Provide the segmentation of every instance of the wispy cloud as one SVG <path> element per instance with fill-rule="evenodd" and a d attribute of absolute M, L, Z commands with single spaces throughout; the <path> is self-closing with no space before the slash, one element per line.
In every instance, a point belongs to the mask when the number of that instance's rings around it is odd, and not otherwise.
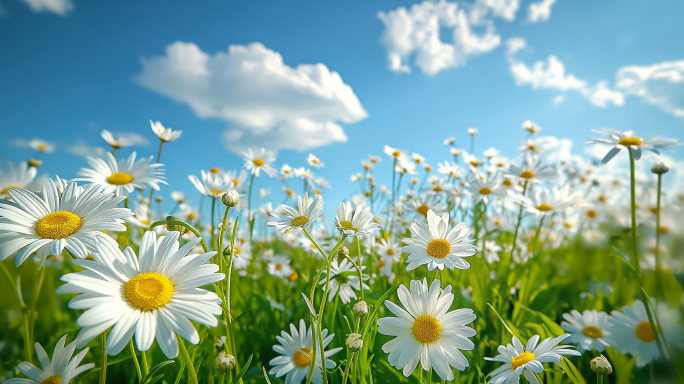
<path fill-rule="evenodd" d="M 28 4 L 33 11 L 38 12 L 51 12 L 59 15 L 64 16 L 74 9 L 73 3 L 69 0 L 22 0 L 27 4 Z"/>

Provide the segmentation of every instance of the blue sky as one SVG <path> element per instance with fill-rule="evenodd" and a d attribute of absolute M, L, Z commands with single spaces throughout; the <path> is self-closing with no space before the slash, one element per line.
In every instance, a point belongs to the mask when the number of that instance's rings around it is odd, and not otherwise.
<path fill-rule="evenodd" d="M 185 131 L 182 139 L 167 146 L 161 161 L 167 165 L 169 184 L 164 195 L 175 189 L 195 194 L 187 175 L 214 166 L 230 169 L 241 168 L 242 160 L 226 148 L 225 131 L 239 132 L 241 138 L 228 146 L 234 151 L 258 144 L 278 131 L 282 136 L 267 142 L 270 147 L 285 145 L 279 152 L 277 164 L 305 165 L 305 156 L 311 151 L 327 164 L 319 173 L 331 181 L 333 189 L 326 193 L 334 203 L 352 193 L 349 175 L 359 170 L 359 161 L 371 154 L 381 155 L 384 144 L 421 153 L 433 165 L 450 158 L 442 139 L 455 135 L 459 146 L 468 147 L 467 127 L 479 127 L 475 150 L 479 153 L 493 145 L 512 158 L 525 135 L 520 124 L 529 118 L 543 127 L 543 134 L 574 140 L 577 153 L 596 128 L 634 129 L 644 137 L 660 135 L 684 140 L 684 23 L 684 1 L 597 1 L 559 0 L 551 5 L 548 20 L 530 21 L 530 1 L 502 0 L 498 7 L 481 5 L 494 2 L 425 3 L 406 1 L 285 2 L 267 1 L 158 1 L 0 0 L 0 125 L 4 134 L 0 160 L 20 161 L 35 155 L 14 140 L 40 138 L 56 144 L 58 150 L 44 156 L 41 171 L 70 178 L 87 163 L 68 149 L 76 144 L 105 147 L 99 131 L 134 132 L 147 138 L 150 144 L 131 148 L 146 156 L 155 154 L 157 143 L 147 119 L 160 120 L 165 126 Z M 262 43 L 263 50 L 248 50 L 247 55 L 281 55 L 285 71 L 281 88 L 258 77 L 239 77 L 198 89 L 159 69 L 175 65 L 167 57 L 167 48 L 178 41 L 194 47 L 211 61 L 220 52 L 239 61 L 236 53 L 227 54 L 228 47 Z M 377 13 L 396 16 L 404 6 L 407 19 L 422 29 L 419 18 L 427 12 L 440 26 L 439 42 L 456 51 L 438 71 L 439 60 L 428 55 L 422 65 L 415 60 L 425 43 L 414 41 L 401 63 L 410 73 L 393 70 L 388 61 L 393 45 L 405 44 L 400 33 L 392 36 Z M 333 88 L 313 81 L 303 93 L 292 79 L 309 70 L 338 73 L 342 81 Z M 481 37 L 489 34 L 497 43 L 454 41 L 453 20 L 460 10 L 470 19 L 457 25 Z M 291 150 L 303 128 L 301 117 L 318 129 L 304 151 Z M 515 51 L 508 42 L 513 38 L 524 39 L 525 47 Z M 390 175 L 390 161 L 386 157 L 379 172 Z M 227 61 L 216 60 L 213 75 L 220 73 Z M 549 70 L 548 63 L 562 63 L 563 72 Z M 269 186 L 278 194 L 276 184 L 260 180 L 256 187 Z M 224 111 L 236 101 L 245 110 Z M 473 13 L 479 3 L 484 12 L 479 19 Z M 144 68 L 155 57 L 161 67 Z M 300 70 L 297 66 L 321 63 L 325 69 L 310 66 Z M 245 99 L 235 88 L 253 93 Z M 258 119 L 273 112 L 272 122 Z M 683 159 L 682 149 L 669 155 Z M 340 143 L 340 130 L 348 140 Z"/>

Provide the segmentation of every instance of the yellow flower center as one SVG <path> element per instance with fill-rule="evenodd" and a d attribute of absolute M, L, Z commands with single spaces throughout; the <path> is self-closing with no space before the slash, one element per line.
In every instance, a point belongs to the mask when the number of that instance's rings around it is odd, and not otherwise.
<path fill-rule="evenodd" d="M 340 221 L 340 226 L 344 229 L 349 230 L 353 230 L 352 222 L 344 220 L 346 221 Z"/>
<path fill-rule="evenodd" d="M 380 260 L 378 263 L 378 270 L 379 270 L 386 265 L 386 261 L 384 260 Z"/>
<path fill-rule="evenodd" d="M 436 258 L 442 259 L 447 257 L 451 252 L 451 246 L 449 242 L 444 239 L 434 239 L 428 244 L 426 252 L 430 256 Z"/>
<path fill-rule="evenodd" d="M 535 177 L 535 173 L 531 171 L 527 170 L 525 171 L 523 171 L 520 175 L 520 177 L 527 179 L 530 179 Z"/>
<path fill-rule="evenodd" d="M 590 210 L 586 212 L 587 217 L 594 219 L 592 218 L 595 218 L 597 216 L 597 212 L 593 210 Z"/>
<path fill-rule="evenodd" d="M 293 282 L 297 280 L 298 278 L 298 273 L 294 272 L 288 277 L 289 280 Z"/>
<path fill-rule="evenodd" d="M 219 168 L 215 167 L 211 167 L 210 170 L 210 171 L 212 174 L 216 174 L 220 173 L 220 172 Z"/>
<path fill-rule="evenodd" d="M 311 359 L 306 355 L 312 356 L 312 350 L 308 348 L 300 348 L 301 352 L 299 350 L 295 351 L 295 353 L 293 357 L 294 363 L 297 367 L 301 368 L 305 368 L 310 366 Z M 306 353 L 307 355 L 303 354 Z"/>
<path fill-rule="evenodd" d="M 554 208 L 550 205 L 545 203 L 542 204 L 537 206 L 536 209 L 537 209 L 544 212 L 552 210 Z"/>
<path fill-rule="evenodd" d="M 282 265 L 279 263 L 278 262 L 275 266 L 275 269 L 278 270 L 282 270 Z"/>
<path fill-rule="evenodd" d="M 35 230 L 39 236 L 45 239 L 62 239 L 71 236 L 79 231 L 83 224 L 81 217 L 69 211 L 61 211 L 51 213 L 45 216 L 36 223 Z"/>
<path fill-rule="evenodd" d="M 392 153 L 393 156 L 395 157 L 399 157 L 401 154 L 401 152 L 397 150 L 394 150 Z"/>
<path fill-rule="evenodd" d="M 419 213 L 424 216 L 428 216 L 427 215 L 429 208 L 427 205 L 424 204 L 420 206 L 415 210 Z"/>
<path fill-rule="evenodd" d="M 133 176 L 127 173 L 123 172 L 117 172 L 112 174 L 108 177 L 107 181 L 109 184 L 120 185 L 124 185 L 129 183 L 133 181 L 134 180 Z"/>
<path fill-rule="evenodd" d="M 301 227 L 308 223 L 310 219 L 305 216 L 298 216 L 291 221 L 291 226 L 300 227 Z"/>
<path fill-rule="evenodd" d="M 13 189 L 21 189 L 21 187 L 15 186 L 10 186 L 1 190 L 0 191 L 0 195 L 3 195 L 7 194 L 8 190 Z"/>
<path fill-rule="evenodd" d="M 512 186 L 512 182 L 508 179 L 504 180 L 502 184 L 507 187 L 511 187 Z"/>
<path fill-rule="evenodd" d="M 241 248 L 239 246 L 235 246 L 234 249 L 234 254 L 238 255 L 241 254 Z"/>
<path fill-rule="evenodd" d="M 536 357 L 536 355 L 530 352 L 524 352 L 519 355 L 513 358 L 511 363 L 512 365 L 512 369 L 515 370 L 519 367 L 530 362 L 531 361 Z"/>
<path fill-rule="evenodd" d="M 477 168 L 480 165 L 478 161 L 472 160 L 471 162 L 470 160 L 470 165 L 472 165 L 472 166 Z"/>
<path fill-rule="evenodd" d="M 412 334 L 417 341 L 423 344 L 432 344 L 439 340 L 442 331 L 440 322 L 433 316 L 429 315 L 421 315 L 415 319 L 412 329 Z"/>
<path fill-rule="evenodd" d="M 61 384 L 62 380 L 61 376 L 55 375 L 53 375 L 48 377 L 39 384 Z"/>
<path fill-rule="evenodd" d="M 479 190 L 479 194 L 483 195 L 487 195 L 491 194 L 492 191 L 488 188 L 486 187 L 484 187 Z"/>
<path fill-rule="evenodd" d="M 190 220 L 194 220 L 196 218 L 196 214 L 194 212 L 190 212 L 187 217 L 189 221 Z"/>
<path fill-rule="evenodd" d="M 218 196 L 218 195 L 222 194 L 222 191 L 215 189 L 211 189 L 209 192 L 214 196 Z"/>
<path fill-rule="evenodd" d="M 259 167 L 264 165 L 265 163 L 263 159 L 257 158 L 252 161 L 254 165 Z"/>
<path fill-rule="evenodd" d="M 645 342 L 652 342 L 656 339 L 650 324 L 647 320 L 643 322 L 639 323 L 635 329 L 635 334 L 637 338 Z M 657 328 L 656 331 L 657 333 Z"/>
<path fill-rule="evenodd" d="M 134 307 L 143 311 L 153 311 L 166 305 L 171 299 L 174 289 L 173 284 L 167 276 L 152 272 L 148 272 L 134 276 L 126 284 L 124 288 L 124 294 L 129 303 Z"/>
<path fill-rule="evenodd" d="M 582 333 L 586 336 L 595 339 L 600 338 L 604 335 L 603 334 L 602 330 L 597 327 L 593 326 L 587 326 L 583 329 Z"/>
<path fill-rule="evenodd" d="M 618 144 L 625 146 L 641 146 L 643 142 L 641 138 L 635 137 L 626 137 L 619 140 Z"/>
<path fill-rule="evenodd" d="M 391 256 L 395 254 L 395 250 L 393 248 L 389 248 L 386 250 L 386 254 L 389 256 Z"/>
<path fill-rule="evenodd" d="M 498 221 L 494 221 L 494 225 L 496 226 L 500 226 L 501 225 L 500 221 L 496 220 Z"/>
<path fill-rule="evenodd" d="M 536 148 L 536 146 L 534 145 L 529 145 L 528 148 L 530 151 L 534 151 Z"/>

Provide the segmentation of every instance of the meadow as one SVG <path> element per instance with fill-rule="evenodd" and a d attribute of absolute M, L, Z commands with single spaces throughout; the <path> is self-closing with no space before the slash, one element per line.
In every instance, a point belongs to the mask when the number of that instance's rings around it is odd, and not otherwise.
<path fill-rule="evenodd" d="M 353 170 L 349 185 L 331 186 L 349 190 L 350 201 L 326 200 L 325 164 L 311 153 L 304 168 L 278 163 L 275 154 L 257 148 L 245 152 L 243 169 L 213 168 L 188 176 L 197 190 L 177 192 L 163 180 L 169 171 L 162 164 L 167 151 L 181 151 L 182 133 L 150 122 L 159 142 L 158 153 L 120 155 L 128 143 L 104 130 L 102 137 L 112 149 L 101 160 L 93 157 L 72 181 L 44 175 L 34 153 L 47 150 L 50 143 L 34 142 L 25 162 L 4 164 L 0 172 L 0 291 L 0 382 L 60 384 L 70 383 L 359 383 L 684 383 L 683 267 L 681 262 L 683 191 L 662 190 L 671 173 L 663 162 L 643 164 L 642 154 L 680 145 L 677 140 L 603 129 L 590 144 L 604 146 L 606 155 L 600 163 L 576 156 L 571 160 L 553 161 L 551 139 L 540 135 L 540 128 L 528 120 L 513 136 L 522 143 L 518 155 L 508 159 L 493 148 L 474 155 L 472 141 L 483 139 L 471 128 L 463 146 L 445 138 L 442 162 L 433 167 L 419 154 L 378 144 L 379 156 L 371 155 Z M 258 178 L 277 178 L 282 185 L 267 204 L 251 204 L 261 192 L 252 187 Z M 625 173 L 607 166 L 617 158 L 630 159 Z M 376 180 L 381 172 L 392 182 L 382 186 Z"/>

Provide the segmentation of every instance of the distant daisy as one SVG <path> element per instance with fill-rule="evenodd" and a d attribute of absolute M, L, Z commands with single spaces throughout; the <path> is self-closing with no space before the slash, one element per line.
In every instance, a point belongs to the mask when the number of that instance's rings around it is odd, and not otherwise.
<path fill-rule="evenodd" d="M 233 268 L 237 270 L 242 270 L 246 269 L 249 265 L 252 259 L 252 249 L 249 241 L 241 241 L 237 240 L 235 245 L 235 249 L 233 263 Z M 230 245 L 227 249 L 230 250 Z"/>
<path fill-rule="evenodd" d="M 447 207 L 446 205 L 438 201 L 437 197 L 431 196 L 427 196 L 423 195 L 415 198 L 409 199 L 406 203 L 406 207 L 407 211 L 412 212 L 416 214 L 416 216 L 421 215 L 424 217 L 426 217 L 429 210 L 433 210 L 437 213 L 441 213 L 446 211 Z"/>
<path fill-rule="evenodd" d="M 573 310 L 569 313 L 562 314 L 565 320 L 560 325 L 565 331 L 570 333 L 568 340 L 569 343 L 577 344 L 577 348 L 579 352 L 590 351 L 595 349 L 599 352 L 603 352 L 606 347 L 615 347 L 615 342 L 611 337 L 611 316 L 604 312 L 599 312 L 595 310 L 586 310 L 582 313 L 576 310 Z"/>
<path fill-rule="evenodd" d="M 198 190 L 201 193 L 212 198 L 220 198 L 225 193 L 233 188 L 233 184 L 227 181 L 223 176 L 202 170 L 201 173 L 201 181 L 196 175 L 189 175 L 188 178 Z"/>
<path fill-rule="evenodd" d="M 557 178 L 558 174 L 557 170 L 552 166 L 547 165 L 541 162 L 538 156 L 527 155 L 520 166 L 511 164 L 507 172 L 508 176 L 516 180 L 539 183 L 544 182 L 552 182 Z"/>
<path fill-rule="evenodd" d="M 273 345 L 273 350 L 281 355 L 273 359 L 268 363 L 273 367 L 268 373 L 278 378 L 286 374 L 285 383 L 290 384 L 298 384 L 306 379 L 310 371 L 313 342 L 312 335 L 312 327 L 307 327 L 303 318 L 299 323 L 299 330 L 294 324 L 290 324 L 290 333 L 282 330 L 280 336 L 276 336 L 277 344 Z M 321 384 L 323 381 L 322 376 L 320 350 L 317 350 L 316 362 L 312 379 L 313 384 Z M 335 368 L 336 363 L 328 358 L 343 349 L 338 347 L 322 352 L 326 359 L 325 366 L 328 370 Z M 328 330 L 323 328 L 322 333 L 324 349 L 333 339 L 335 334 L 328 335 Z"/>
<path fill-rule="evenodd" d="M 475 174 L 466 185 L 465 189 L 470 195 L 476 203 L 482 202 L 485 204 L 489 203 L 490 199 L 496 196 L 500 197 L 506 195 L 506 189 L 502 185 L 500 178 L 492 177 L 483 178 Z"/>
<path fill-rule="evenodd" d="M 114 138 L 113 134 L 109 130 L 103 129 L 101 136 L 112 148 L 117 149 L 133 145 L 134 143 L 124 137 Z"/>
<path fill-rule="evenodd" d="M 304 197 L 298 195 L 298 202 L 296 210 L 282 203 L 279 210 L 283 213 L 275 212 L 270 212 L 270 215 L 275 218 L 275 221 L 268 222 L 267 225 L 272 226 L 281 231 L 291 229 L 304 227 L 314 221 L 318 216 L 322 210 L 324 203 L 322 198 L 319 194 L 314 198 L 310 198 L 306 192 Z"/>
<path fill-rule="evenodd" d="M 34 167 L 30 167 L 27 162 L 21 162 L 16 166 L 11 162 L 7 162 L 4 166 L 0 168 L 0 198 L 4 198 L 8 196 L 8 190 L 18 188 L 25 189 L 30 188 L 37 174 L 37 169 Z"/>
<path fill-rule="evenodd" d="M 246 171 L 242 169 L 239 173 L 235 170 L 233 171 L 227 171 L 224 175 L 225 182 L 233 185 L 233 189 L 241 189 L 245 184 L 248 175 Z"/>
<path fill-rule="evenodd" d="M 30 148 L 37 150 L 41 152 L 51 153 L 55 150 L 56 146 L 53 144 L 43 140 L 37 139 L 32 139 L 28 144 Z"/>
<path fill-rule="evenodd" d="M 454 162 L 444 162 L 438 164 L 438 172 L 449 178 L 456 179 L 462 178 L 465 174 L 465 170 L 459 166 Z"/>
<path fill-rule="evenodd" d="M 386 144 L 384 148 L 384 153 L 393 158 L 396 160 L 407 157 L 408 156 L 406 151 L 395 148 L 390 147 Z"/>
<path fill-rule="evenodd" d="M 286 278 L 290 276 L 293 272 L 293 271 L 290 265 L 291 261 L 288 257 L 284 256 L 274 256 L 270 258 L 269 263 L 267 267 L 268 273 L 276 277 Z"/>
<path fill-rule="evenodd" d="M 529 120 L 527 120 L 522 124 L 522 128 L 530 133 L 536 135 L 543 129 L 540 127 L 535 123 Z"/>
<path fill-rule="evenodd" d="M 383 352 L 389 353 L 388 360 L 393 367 L 400 369 L 407 378 L 413 373 L 419 362 L 425 371 L 434 370 L 442 380 L 453 381 L 454 377 L 452 367 L 462 371 L 470 364 L 461 351 L 474 349 L 474 343 L 467 338 L 476 336 L 477 332 L 467 325 L 473 322 L 476 318 L 473 310 L 468 308 L 459 309 L 448 312 L 454 300 L 452 285 L 447 285 L 442 291 L 440 280 L 435 279 L 429 287 L 425 277 L 422 282 L 418 280 L 411 280 L 409 290 L 403 283 L 398 290 L 398 297 L 404 309 L 386 299 L 385 305 L 396 317 L 386 317 L 378 319 L 378 333 L 396 337 L 382 346 Z"/>
<path fill-rule="evenodd" d="M 294 173 L 292 167 L 287 164 L 283 164 L 281 167 L 280 173 L 283 177 L 288 178 L 290 178 L 294 176 Z"/>
<path fill-rule="evenodd" d="M 478 132 L 478 128 L 477 128 L 472 127 L 467 129 L 468 134 L 470 134 L 472 136 L 476 135 Z"/>
<path fill-rule="evenodd" d="M 129 194 L 136 189 L 144 189 L 147 185 L 157 191 L 160 189 L 159 184 L 166 184 L 164 174 L 163 165 L 158 163 L 152 163 L 154 157 L 143 158 L 136 162 L 136 154 L 134 151 L 127 159 L 116 160 L 111 153 L 106 153 L 106 159 L 99 159 L 88 157 L 86 159 L 93 169 L 82 168 L 77 174 L 82 177 L 74 179 L 74 181 L 83 181 L 102 186 L 105 192 L 113 192 L 118 196 Z"/>
<path fill-rule="evenodd" d="M 401 250 L 409 255 L 408 259 L 407 271 L 415 269 L 422 265 L 426 264 L 429 271 L 433 271 L 436 267 L 442 271 L 445 267 L 449 269 L 468 269 L 471 265 L 463 258 L 474 255 L 478 248 L 471 243 L 475 240 L 471 237 L 474 231 L 463 222 L 449 230 L 449 213 L 444 213 L 440 218 L 431 209 L 427 214 L 427 223 L 421 220 L 415 220 L 411 225 L 410 229 L 415 238 L 404 238 L 403 242 L 408 245 Z"/>
<path fill-rule="evenodd" d="M 535 192 L 526 196 L 515 193 L 511 194 L 524 205 L 527 211 L 536 215 L 544 215 L 559 212 L 564 212 L 570 208 L 580 203 L 582 196 L 582 191 L 570 192 L 570 185 L 566 184 L 563 188 L 554 187 L 551 191 L 545 188 L 537 188 Z"/>
<path fill-rule="evenodd" d="M 642 149 L 646 149 L 658 154 L 660 149 L 665 149 L 672 146 L 680 145 L 677 139 L 673 139 L 660 137 L 656 137 L 645 139 L 636 136 L 633 131 L 620 131 L 608 128 L 593 131 L 605 136 L 605 138 L 597 138 L 587 141 L 587 143 L 594 144 L 606 144 L 615 146 L 602 158 L 602 163 L 606 163 L 619 153 L 621 149 L 626 148 L 630 150 L 635 160 L 640 160 Z"/>
<path fill-rule="evenodd" d="M 496 241 L 486 240 L 483 247 L 485 260 L 490 264 L 500 261 L 499 254 L 503 249 Z"/>
<path fill-rule="evenodd" d="M 530 338 L 525 346 L 520 342 L 516 336 L 513 336 L 512 344 L 502 345 L 498 347 L 499 354 L 493 358 L 485 357 L 485 360 L 504 363 L 505 364 L 487 375 L 492 377 L 488 384 L 496 384 L 519 383 L 520 377 L 523 373 L 529 383 L 534 384 L 541 384 L 534 373 L 541 374 L 544 370 L 542 363 L 559 363 L 563 355 L 580 356 L 580 352 L 572 350 L 573 346 L 568 345 L 556 346 L 561 342 L 570 336 L 570 334 L 565 334 L 555 338 L 548 338 L 538 344 L 540 338 L 539 335 L 535 335 Z"/>
<path fill-rule="evenodd" d="M 465 151 L 463 151 L 463 159 L 466 164 L 470 169 L 473 173 L 479 167 L 485 163 L 485 160 L 476 158 L 475 156 Z"/>
<path fill-rule="evenodd" d="M 245 152 L 243 152 L 243 159 L 245 160 L 244 167 L 254 175 L 259 176 L 262 170 L 270 177 L 276 176 L 278 172 L 272 165 L 275 161 L 275 157 L 271 152 L 267 151 L 263 148 L 256 150 L 250 148 Z"/>
<path fill-rule="evenodd" d="M 490 147 L 490 148 L 484 151 L 483 153 L 485 156 L 486 157 L 491 160 L 493 158 L 497 157 L 500 153 L 501 152 L 493 147 Z"/>
<path fill-rule="evenodd" d="M 346 259 L 339 261 L 336 259 L 331 262 L 331 268 L 329 288 L 328 301 L 332 301 L 339 292 L 340 299 L 343 304 L 347 304 L 352 299 L 356 300 L 357 296 L 354 291 L 360 291 L 361 287 L 359 280 L 358 272 L 351 262 Z M 363 289 L 368 291 L 369 287 L 363 282 Z M 324 285 L 326 281 L 322 278 L 319 284 Z M 360 266 L 362 272 L 367 266 Z M 364 280 L 368 278 L 363 275 Z M 327 271 L 323 271 L 325 274 Z"/>
<path fill-rule="evenodd" d="M 216 317 L 222 313 L 221 301 L 215 293 L 198 288 L 224 279 L 226 275 L 217 273 L 219 266 L 207 263 L 217 252 L 187 255 L 201 239 L 195 237 L 179 249 L 179 232 L 174 231 L 157 239 L 155 232 L 147 231 L 143 236 L 138 257 L 129 246 L 123 253 L 116 246 L 106 242 L 98 242 L 93 257 L 94 261 L 74 259 L 73 263 L 87 270 L 64 275 L 61 279 L 67 283 L 56 290 L 60 294 L 82 293 L 69 302 L 69 308 L 87 310 L 77 319 L 77 324 L 82 327 L 77 339 L 77 346 L 83 346 L 109 328 L 113 327 L 107 338 L 107 354 L 114 355 L 120 353 L 134 334 L 138 350 L 147 351 L 155 340 L 166 357 L 171 359 L 178 355 L 178 342 L 175 333 L 194 344 L 201 340 L 191 320 L 209 326 L 218 326 Z"/>
<path fill-rule="evenodd" d="M 358 205 L 353 211 L 351 202 L 347 201 L 340 204 L 337 209 L 337 215 L 335 218 L 337 228 L 343 233 L 349 236 L 357 236 L 370 235 L 375 231 L 379 231 L 380 227 L 377 223 L 373 221 L 375 216 L 370 211 L 370 207 L 363 207 L 363 205 Z"/>
<path fill-rule="evenodd" d="M 400 244 L 389 239 L 382 238 L 379 243 L 376 249 L 377 253 L 380 257 L 382 261 L 383 260 L 391 259 L 396 262 L 400 260 L 401 254 L 401 246 Z"/>
<path fill-rule="evenodd" d="M 37 256 L 43 263 L 49 254 L 60 255 L 65 248 L 74 255 L 85 259 L 88 255 L 88 246 L 94 233 L 102 231 L 122 231 L 127 230 L 122 219 L 133 214 L 129 209 L 116 207 L 125 197 L 114 197 L 108 193 L 102 193 L 97 185 L 92 185 L 84 189 L 72 181 L 61 192 L 53 180 L 47 179 L 39 195 L 23 189 L 10 189 L 8 193 L 14 202 L 0 199 L 0 215 L 3 219 L 0 223 L 0 246 L 0 261 L 18 251 L 15 260 L 16 267 L 20 265 L 33 253 L 37 251 Z"/>
<path fill-rule="evenodd" d="M 456 139 L 456 138 L 452 136 L 453 137 L 449 137 L 443 140 L 443 144 L 449 146 L 454 144 Z"/>
<path fill-rule="evenodd" d="M 310 152 L 307 158 L 307 161 L 310 166 L 317 168 L 323 168 L 325 164 L 317 157 L 311 153 Z"/>
<path fill-rule="evenodd" d="M 182 131 L 174 131 L 170 128 L 166 128 L 158 121 L 154 122 L 151 120 L 149 120 L 152 129 L 156 136 L 163 142 L 169 142 L 174 141 L 182 135 Z"/>
<path fill-rule="evenodd" d="M 3 384 L 28 384 L 32 383 L 49 384 L 67 384 L 76 376 L 85 371 L 93 368 L 96 364 L 90 363 L 78 367 L 90 348 L 86 348 L 71 359 L 76 347 L 75 341 L 65 346 L 66 334 L 57 341 L 51 360 L 43 348 L 39 343 L 35 343 L 35 347 L 38 359 L 42 365 L 42 370 L 38 368 L 29 362 L 21 362 L 17 368 L 23 374 L 30 379 L 20 379 L 18 378 L 6 380 Z"/>

